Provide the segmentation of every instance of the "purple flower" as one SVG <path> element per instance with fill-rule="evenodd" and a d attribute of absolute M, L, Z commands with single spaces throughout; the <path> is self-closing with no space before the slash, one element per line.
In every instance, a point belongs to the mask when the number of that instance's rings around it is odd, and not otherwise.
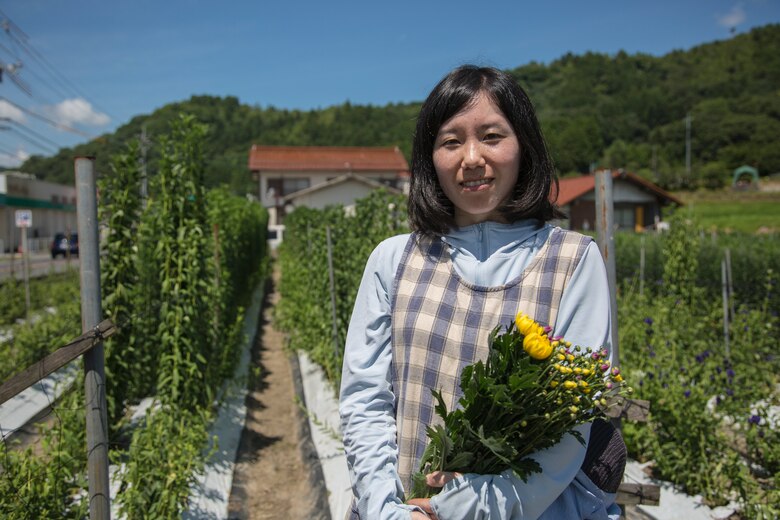
<path fill-rule="evenodd" d="M 703 363 L 704 359 L 704 355 L 700 354 L 695 357 L 697 363 Z"/>
<path fill-rule="evenodd" d="M 687 390 L 684 392 L 684 396 L 687 398 L 689 398 L 691 394 L 691 390 Z"/>
<path fill-rule="evenodd" d="M 733 369 L 729 368 L 726 373 L 729 379 L 733 379 L 733 378 L 735 375 L 735 373 Z"/>
<path fill-rule="evenodd" d="M 734 393 L 733 389 L 729 388 L 728 390 L 727 388 L 726 394 L 729 396 L 733 396 L 734 394 Z"/>
<path fill-rule="evenodd" d="M 758 425 L 760 424 L 761 420 L 760 416 L 754 414 L 748 419 L 749 424 L 753 424 Z"/>
<path fill-rule="evenodd" d="M 652 325 L 654 321 L 651 317 L 647 317 L 642 321 L 648 325 Z"/>
<path fill-rule="evenodd" d="M 719 396 L 717 396 L 716 399 L 716 403 L 717 405 L 721 404 L 722 400 L 723 399 Z"/>
<path fill-rule="evenodd" d="M 722 368 L 719 366 L 716 367 L 716 371 L 719 375 L 722 372 Z"/>
<path fill-rule="evenodd" d="M 599 353 L 595 352 L 591 354 L 591 358 L 594 360 L 596 360 L 600 359 L 600 357 Z"/>

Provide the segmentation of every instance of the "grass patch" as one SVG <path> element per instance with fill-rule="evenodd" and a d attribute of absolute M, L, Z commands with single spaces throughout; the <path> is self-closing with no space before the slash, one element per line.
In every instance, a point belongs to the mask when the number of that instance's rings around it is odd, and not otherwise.
<path fill-rule="evenodd" d="M 686 206 L 683 211 L 687 211 L 692 216 L 706 229 L 715 229 L 722 232 L 765 233 L 780 233 L 780 192 L 739 192 L 728 190 L 711 192 L 680 193 L 676 195 L 683 200 Z"/>

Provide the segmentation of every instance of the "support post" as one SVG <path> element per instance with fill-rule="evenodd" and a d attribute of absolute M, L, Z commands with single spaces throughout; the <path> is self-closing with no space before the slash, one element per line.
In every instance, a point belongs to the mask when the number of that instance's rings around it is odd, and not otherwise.
<path fill-rule="evenodd" d="M 733 284 L 731 261 L 730 249 L 726 247 L 725 251 L 726 273 L 728 288 L 728 293 L 730 313 L 730 321 L 733 321 L 735 318 L 734 299 Z"/>
<path fill-rule="evenodd" d="M 619 366 L 618 329 L 616 291 L 616 275 L 614 233 L 613 196 L 613 187 L 611 171 L 607 170 L 602 170 L 595 173 L 596 223 L 597 243 L 605 263 L 609 285 L 612 333 L 611 339 L 614 364 Z"/>
<path fill-rule="evenodd" d="M 27 227 L 23 227 L 21 230 L 22 237 L 23 271 L 23 276 L 25 291 L 26 319 L 29 320 L 31 316 L 30 282 L 29 265 L 28 236 Z"/>
<path fill-rule="evenodd" d="M 722 281 L 723 316 L 723 326 L 725 346 L 725 352 L 727 359 L 730 359 L 729 317 L 729 306 L 728 302 L 729 298 L 728 290 L 727 271 L 727 263 L 725 259 L 721 261 Z"/>
<path fill-rule="evenodd" d="M 337 362 L 341 356 L 338 339 L 337 316 L 335 290 L 335 281 L 333 265 L 332 252 L 331 231 L 330 226 L 326 226 L 327 255 L 331 301 L 332 317 L 332 336 L 335 358 Z"/>
<path fill-rule="evenodd" d="M 644 293 L 645 273 L 645 256 L 646 252 L 645 247 L 645 235 L 643 234 L 640 239 L 640 268 L 639 293 L 642 297 Z"/>
<path fill-rule="evenodd" d="M 110 494 L 108 468 L 108 434 L 104 356 L 104 347 L 102 341 L 84 355 L 86 406 L 87 468 L 89 485 L 89 520 L 110 520 Z M 85 332 L 97 326 L 101 322 L 102 309 L 100 280 L 96 177 L 94 167 L 94 157 L 76 157 L 75 162 L 75 170 L 77 194 L 77 213 L 79 241 L 82 331 Z"/>

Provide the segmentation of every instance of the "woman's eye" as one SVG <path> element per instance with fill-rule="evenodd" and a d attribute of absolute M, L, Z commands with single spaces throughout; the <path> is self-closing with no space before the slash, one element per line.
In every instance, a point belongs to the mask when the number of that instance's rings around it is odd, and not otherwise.
<path fill-rule="evenodd" d="M 447 138 L 449 139 L 444 139 L 441 143 L 442 146 L 453 146 L 458 144 L 458 143 L 457 139 L 451 138 Z"/>
<path fill-rule="evenodd" d="M 502 138 L 502 135 L 497 133 L 487 133 L 483 138 L 483 140 L 488 141 L 493 141 L 498 140 Z"/>

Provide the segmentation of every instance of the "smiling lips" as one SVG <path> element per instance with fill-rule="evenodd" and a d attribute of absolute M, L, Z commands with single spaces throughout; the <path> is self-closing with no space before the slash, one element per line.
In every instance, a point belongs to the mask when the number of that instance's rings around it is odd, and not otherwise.
<path fill-rule="evenodd" d="M 460 183 L 464 188 L 468 190 L 479 189 L 480 187 L 489 185 L 493 180 L 492 178 L 484 178 L 475 180 L 468 181 L 464 181 Z"/>

